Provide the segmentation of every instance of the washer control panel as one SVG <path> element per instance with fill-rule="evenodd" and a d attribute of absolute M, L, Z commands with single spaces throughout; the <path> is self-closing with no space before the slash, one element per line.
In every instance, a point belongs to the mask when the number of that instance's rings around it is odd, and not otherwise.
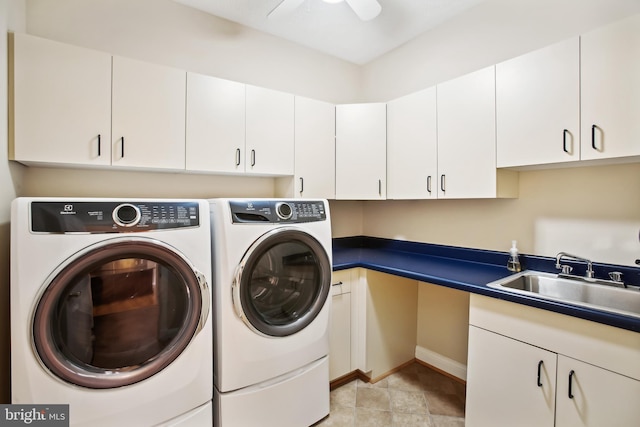
<path fill-rule="evenodd" d="M 320 200 L 235 200 L 230 202 L 230 206 L 233 223 L 298 223 L 322 221 L 327 219 L 325 202 Z"/>
<path fill-rule="evenodd" d="M 175 202 L 149 201 L 139 202 L 97 201 L 93 202 L 68 200 L 63 202 L 50 202 L 44 201 L 31 203 L 31 230 L 35 232 L 56 233 L 67 233 L 80 232 L 85 233 L 138 232 L 156 230 L 174 229 L 199 226 L 200 222 L 198 202 L 185 201 Z"/>

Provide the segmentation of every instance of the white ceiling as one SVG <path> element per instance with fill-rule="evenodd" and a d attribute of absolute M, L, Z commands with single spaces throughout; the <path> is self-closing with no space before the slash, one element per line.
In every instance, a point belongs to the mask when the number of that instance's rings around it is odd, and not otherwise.
<path fill-rule="evenodd" d="M 480 3 L 485 0 L 378 0 L 382 8 L 381 13 L 373 20 L 366 22 L 360 20 L 346 2 L 331 5 L 321 0 L 304 0 L 303 4 L 288 15 L 275 18 L 266 17 L 282 0 L 174 0 L 177 2 L 238 23 L 297 43 L 353 63 L 362 65 L 401 45 L 452 17 Z"/>

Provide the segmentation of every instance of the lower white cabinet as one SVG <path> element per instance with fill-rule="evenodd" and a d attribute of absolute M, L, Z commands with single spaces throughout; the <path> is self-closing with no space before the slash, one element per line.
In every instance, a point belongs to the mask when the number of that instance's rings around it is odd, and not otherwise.
<path fill-rule="evenodd" d="M 539 348 L 471 325 L 469 331 L 469 353 L 467 369 L 467 401 L 465 413 L 467 427 L 491 426 L 550 427 L 554 426 L 556 366 L 556 354 Z"/>
<path fill-rule="evenodd" d="M 330 347 L 329 364 L 330 380 L 332 381 L 351 372 L 352 371 L 351 360 L 351 270 L 337 271 L 333 275 L 332 286 L 330 326 Z"/>
<path fill-rule="evenodd" d="M 640 397 L 640 370 L 637 366 L 640 355 L 640 334 L 555 313 L 472 294 L 470 306 L 469 350 L 467 372 L 466 427 L 497 426 L 573 427 L 620 426 L 636 425 L 640 419 L 640 407 L 630 397 Z"/>
<path fill-rule="evenodd" d="M 584 426 L 595 427 L 599 426 L 622 427 L 637 425 L 640 421 L 640 407 L 636 400 L 640 395 L 640 381 L 561 355 L 558 355 L 558 379 L 556 403 L 556 427 Z M 636 401 L 630 400 L 633 395 Z"/>

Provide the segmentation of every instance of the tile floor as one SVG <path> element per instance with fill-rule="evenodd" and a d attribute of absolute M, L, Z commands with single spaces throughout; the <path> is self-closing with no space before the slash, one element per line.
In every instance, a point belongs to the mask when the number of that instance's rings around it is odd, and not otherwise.
<path fill-rule="evenodd" d="M 313 427 L 327 427 L 332 426 L 347 427 L 464 427 L 465 385 L 416 362 L 374 384 L 367 383 L 358 379 L 331 391 L 331 400 L 330 415 L 318 423 Z"/>

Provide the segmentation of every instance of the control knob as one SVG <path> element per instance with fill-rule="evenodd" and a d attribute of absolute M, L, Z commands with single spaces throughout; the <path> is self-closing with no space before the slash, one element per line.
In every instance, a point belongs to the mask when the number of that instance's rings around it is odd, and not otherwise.
<path fill-rule="evenodd" d="M 130 204 L 120 204 L 113 210 L 112 217 L 115 223 L 120 226 L 125 227 L 132 227 L 138 224 L 139 220 L 140 222 L 141 214 L 140 210 L 137 206 Z"/>
<path fill-rule="evenodd" d="M 288 220 L 292 217 L 293 211 L 291 207 L 288 203 L 281 202 L 276 205 L 276 213 L 278 217 L 284 220 Z"/>

